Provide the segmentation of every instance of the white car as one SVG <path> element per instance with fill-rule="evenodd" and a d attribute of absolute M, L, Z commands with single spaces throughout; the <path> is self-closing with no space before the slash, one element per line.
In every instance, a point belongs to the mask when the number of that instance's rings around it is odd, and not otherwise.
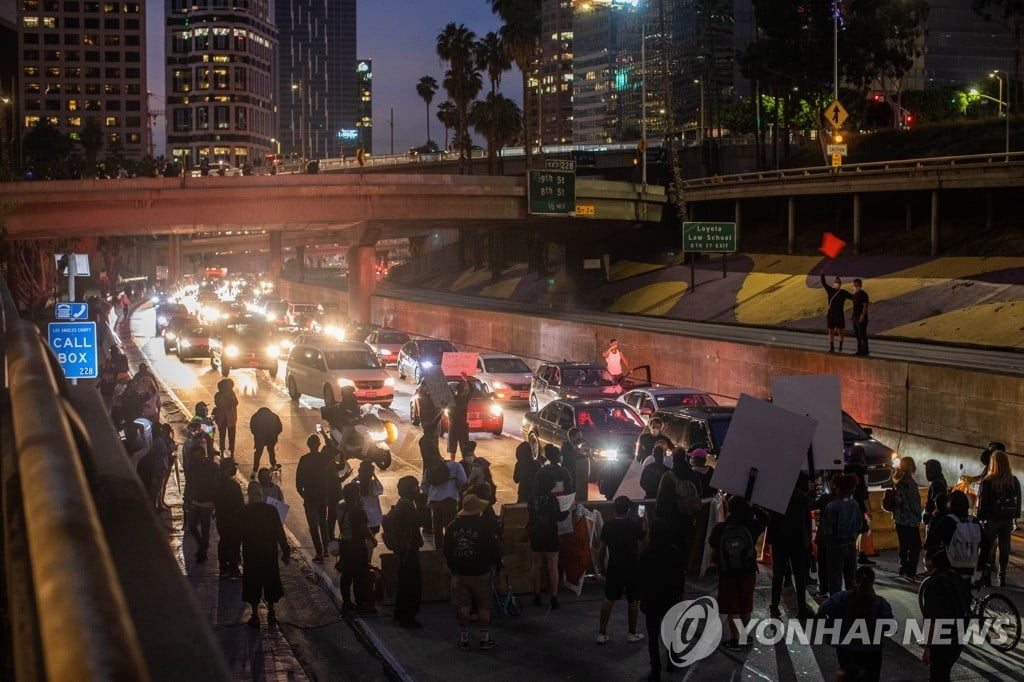
<path fill-rule="evenodd" d="M 398 355 L 402 347 L 411 340 L 409 335 L 397 330 L 384 328 L 372 331 L 366 338 L 365 342 L 375 353 L 382 364 L 386 366 L 398 366 Z"/>
<path fill-rule="evenodd" d="M 340 400 L 341 389 L 346 386 L 354 386 L 359 404 L 377 404 L 383 407 L 390 407 L 394 397 L 394 380 L 379 363 L 374 353 L 364 343 L 322 341 L 300 337 L 300 341 L 293 346 L 288 357 L 286 376 L 286 387 L 291 398 L 296 401 L 302 394 L 322 397 L 329 406 Z"/>
<path fill-rule="evenodd" d="M 532 372 L 526 362 L 517 356 L 505 354 L 492 354 L 487 353 L 478 355 L 477 370 L 475 376 L 491 389 L 494 399 L 503 402 L 529 402 Z"/>

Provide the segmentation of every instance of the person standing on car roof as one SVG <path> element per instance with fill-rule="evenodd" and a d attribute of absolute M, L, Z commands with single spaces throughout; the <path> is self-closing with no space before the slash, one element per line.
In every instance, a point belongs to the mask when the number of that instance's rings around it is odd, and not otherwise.
<path fill-rule="evenodd" d="M 630 366 L 625 356 L 619 349 L 619 344 L 617 339 L 612 339 L 608 347 L 603 354 L 606 364 L 608 372 L 617 383 L 621 383 L 624 375 L 624 371 L 629 372 Z"/>

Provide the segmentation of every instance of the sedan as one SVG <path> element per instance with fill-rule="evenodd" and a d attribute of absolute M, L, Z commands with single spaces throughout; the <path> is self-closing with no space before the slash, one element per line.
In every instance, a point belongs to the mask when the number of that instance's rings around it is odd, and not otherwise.
<path fill-rule="evenodd" d="M 399 352 L 404 345 L 410 341 L 409 334 L 393 329 L 385 328 L 372 331 L 365 339 L 365 343 L 373 350 L 381 364 L 388 366 L 397 365 Z"/>
<path fill-rule="evenodd" d="M 474 391 L 467 413 L 467 422 L 470 433 L 488 432 L 497 435 L 501 435 L 504 423 L 503 411 L 486 385 L 478 379 L 470 378 L 469 382 Z M 410 412 L 411 420 L 414 425 L 420 425 L 420 405 L 421 387 L 417 387 L 410 402 Z M 438 430 L 439 436 L 447 433 L 450 427 L 449 410 L 445 409 L 442 414 Z M 460 381 L 448 381 L 449 385 L 453 392 L 459 387 Z"/>
<path fill-rule="evenodd" d="M 640 415 L 646 423 L 654 413 L 660 409 L 671 407 L 711 406 L 719 404 L 711 396 L 701 389 L 691 388 L 663 387 L 649 387 L 630 390 L 617 399 L 634 408 Z"/>
<path fill-rule="evenodd" d="M 186 314 L 184 315 L 177 315 L 168 320 L 164 328 L 163 337 L 163 346 L 165 355 L 177 350 L 178 342 L 178 336 L 189 326 L 199 324 L 199 321 L 193 316 Z"/>
<path fill-rule="evenodd" d="M 447 352 L 458 352 L 456 346 L 449 341 L 433 339 L 422 339 L 410 341 L 403 346 L 399 353 L 397 367 L 400 380 L 404 380 L 409 376 L 414 383 L 419 384 L 424 370 L 435 366 L 440 367 L 443 354 Z"/>
<path fill-rule="evenodd" d="M 208 357 L 210 353 L 210 335 L 209 328 L 201 325 L 196 320 L 189 325 L 184 327 L 178 335 L 177 339 L 176 352 L 179 361 L 183 362 L 196 357 Z"/>
<path fill-rule="evenodd" d="M 189 314 L 187 307 L 179 303 L 163 303 L 156 308 L 155 323 L 155 331 L 154 336 L 159 336 L 163 331 L 171 319 L 176 316 L 184 316 Z"/>
<path fill-rule="evenodd" d="M 585 445 L 581 452 L 590 459 L 590 479 L 598 481 L 601 492 L 610 500 L 632 459 L 637 438 L 644 429 L 643 421 L 630 406 L 606 398 L 590 400 L 554 400 L 539 411 L 529 412 L 523 417 L 522 436 L 530 445 L 535 456 L 541 454 L 545 445 L 550 444 L 560 448 L 567 441 L 569 429 L 578 428 L 583 432 Z"/>
<path fill-rule="evenodd" d="M 478 356 L 476 377 L 489 387 L 497 400 L 509 402 L 527 402 L 529 398 L 532 373 L 528 365 L 520 358 L 514 355 L 498 354 L 482 354 Z"/>

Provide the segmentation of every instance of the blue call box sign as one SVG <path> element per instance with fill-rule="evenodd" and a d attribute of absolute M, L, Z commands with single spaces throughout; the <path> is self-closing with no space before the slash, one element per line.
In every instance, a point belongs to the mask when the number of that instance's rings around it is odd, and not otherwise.
<path fill-rule="evenodd" d="M 56 355 L 68 379 L 89 378 L 97 378 L 99 365 L 97 347 L 97 331 L 95 322 L 56 322 L 48 324 L 48 339 L 49 345 Z"/>
<path fill-rule="evenodd" d="M 55 318 L 59 320 L 88 320 L 89 316 L 89 308 L 87 303 L 81 302 L 63 302 L 55 304 Z"/>

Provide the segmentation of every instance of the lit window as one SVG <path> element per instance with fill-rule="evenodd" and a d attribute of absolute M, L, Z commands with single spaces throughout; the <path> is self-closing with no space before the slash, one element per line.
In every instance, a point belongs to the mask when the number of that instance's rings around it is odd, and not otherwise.
<path fill-rule="evenodd" d="M 105 118 L 105 125 L 108 127 L 119 127 L 120 123 L 118 117 L 109 116 Z"/>
<path fill-rule="evenodd" d="M 23 26 L 29 28 L 37 28 L 40 23 L 39 17 L 33 16 L 24 16 L 23 19 Z"/>

